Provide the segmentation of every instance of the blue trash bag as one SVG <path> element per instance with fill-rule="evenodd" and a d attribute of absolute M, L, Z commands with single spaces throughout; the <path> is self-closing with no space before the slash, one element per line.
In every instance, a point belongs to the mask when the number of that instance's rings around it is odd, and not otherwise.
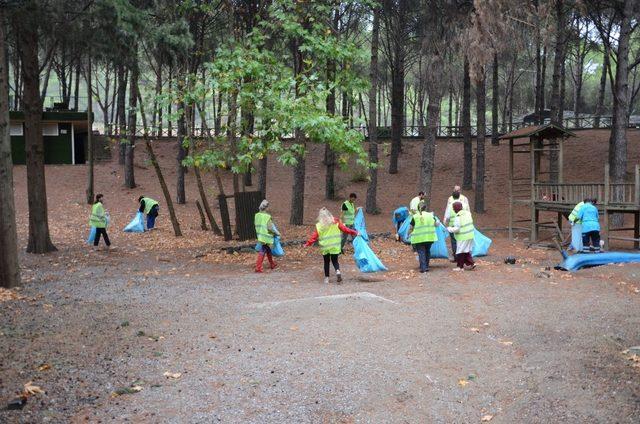
<path fill-rule="evenodd" d="M 409 231 L 412 218 L 411 216 L 408 216 L 404 221 L 398 231 L 398 233 L 402 241 L 406 244 L 410 244 L 410 240 Z"/>
<path fill-rule="evenodd" d="M 582 236 L 582 224 L 576 223 L 572 226 L 571 237 L 571 246 L 570 246 L 573 250 L 577 252 L 581 252 L 583 247 Z"/>
<path fill-rule="evenodd" d="M 492 240 L 485 236 L 476 229 L 474 232 L 474 245 L 472 251 L 472 256 L 475 257 L 486 256 L 490 247 L 492 243 Z"/>
<path fill-rule="evenodd" d="M 93 244 L 96 234 L 96 227 L 91 226 L 91 228 L 89 236 L 87 240 L 88 245 L 89 244 Z"/>
<path fill-rule="evenodd" d="M 353 242 L 354 252 L 353 256 L 356 264 L 360 271 L 366 273 L 371 272 L 386 271 L 387 269 L 371 249 L 366 241 L 360 236 L 356 236 Z"/>
<path fill-rule="evenodd" d="M 356 214 L 354 221 L 354 227 L 357 232 L 358 230 L 359 236 L 360 236 L 367 242 L 369 241 L 369 237 L 367 232 L 366 227 L 364 216 L 364 214 L 361 208 L 360 208 Z"/>
<path fill-rule="evenodd" d="M 393 213 L 392 217 L 392 221 L 394 225 L 394 231 L 396 231 L 399 223 L 403 223 L 405 219 L 409 216 L 409 212 L 408 208 L 403 206 L 396 209 Z"/>
<path fill-rule="evenodd" d="M 126 232 L 140 233 L 145 231 L 144 215 L 143 213 L 138 211 L 132 221 L 125 227 L 123 231 Z"/>
<path fill-rule="evenodd" d="M 449 256 L 448 251 L 446 240 L 449 236 L 449 234 L 444 225 L 440 225 L 436 227 L 436 232 L 438 240 L 432 244 L 430 251 L 430 255 L 431 259 L 436 259 L 441 258 L 448 259 Z"/>
<path fill-rule="evenodd" d="M 281 236 L 274 236 L 274 241 L 273 245 L 271 249 L 273 256 L 279 257 L 284 256 L 285 253 L 281 244 L 280 237 Z M 262 244 L 261 242 L 257 242 L 255 248 L 256 252 L 260 252 L 262 248 Z M 274 223 L 274 228 L 277 232 L 277 228 Z"/>

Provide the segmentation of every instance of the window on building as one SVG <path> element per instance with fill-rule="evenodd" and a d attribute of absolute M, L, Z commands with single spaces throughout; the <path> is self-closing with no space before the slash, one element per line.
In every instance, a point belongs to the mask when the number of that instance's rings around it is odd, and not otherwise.
<path fill-rule="evenodd" d="M 59 134 L 58 123 L 43 123 L 42 126 L 42 132 L 43 136 L 58 136 Z"/>
<path fill-rule="evenodd" d="M 10 136 L 24 136 L 23 125 L 22 123 L 11 123 L 10 126 Z"/>

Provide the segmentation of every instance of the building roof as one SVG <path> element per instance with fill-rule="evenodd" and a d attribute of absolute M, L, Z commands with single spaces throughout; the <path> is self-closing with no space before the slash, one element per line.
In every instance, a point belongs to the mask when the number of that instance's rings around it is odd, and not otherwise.
<path fill-rule="evenodd" d="M 576 135 L 560 126 L 549 123 L 544 125 L 530 126 L 523 127 L 501 136 L 498 138 L 502 140 L 524 138 L 534 137 L 533 136 L 551 139 L 560 137 L 564 138 L 569 137 L 573 137 Z"/>
<path fill-rule="evenodd" d="M 87 122 L 87 112 L 68 111 L 64 111 L 43 111 L 42 116 L 42 121 L 49 122 Z M 24 121 L 24 111 L 10 111 L 10 121 Z"/>

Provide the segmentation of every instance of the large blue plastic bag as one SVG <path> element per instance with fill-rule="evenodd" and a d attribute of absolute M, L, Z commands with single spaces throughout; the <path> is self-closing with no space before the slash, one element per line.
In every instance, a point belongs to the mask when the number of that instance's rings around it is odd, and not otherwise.
<path fill-rule="evenodd" d="M 492 240 L 485 236 L 476 229 L 474 232 L 474 245 L 472 251 L 472 257 L 486 256 L 490 247 L 492 243 Z"/>
<path fill-rule="evenodd" d="M 356 214 L 354 221 L 354 227 L 355 229 L 364 240 L 368 242 L 369 241 L 369 237 L 367 232 L 366 227 L 364 216 L 364 214 L 361 208 L 360 208 Z"/>
<path fill-rule="evenodd" d="M 136 215 L 132 221 L 125 227 L 123 231 L 126 232 L 140 233 L 145 231 L 144 217 L 144 213 L 137 211 Z"/>
<path fill-rule="evenodd" d="M 394 229 L 395 231 L 398 227 L 397 228 L 398 223 L 402 223 L 409 216 L 409 212 L 408 208 L 403 206 L 396 209 L 393 213 L 392 217 L 392 221 L 394 225 Z"/>
<path fill-rule="evenodd" d="M 440 225 L 436 227 L 436 232 L 438 240 L 432 244 L 430 251 L 430 258 L 435 259 L 442 258 L 446 259 L 449 257 L 448 252 L 446 241 L 449 235 L 449 234 L 444 225 Z"/>
<path fill-rule="evenodd" d="M 274 236 L 274 242 L 273 246 L 271 250 L 272 254 L 277 257 L 283 256 L 285 252 L 284 251 L 281 244 L 280 237 L 281 236 Z"/>
<path fill-rule="evenodd" d="M 354 252 L 353 256 L 356 264 L 360 271 L 366 273 L 371 272 L 386 271 L 387 269 L 371 249 L 366 241 L 360 236 L 356 236 L 353 242 Z"/>
<path fill-rule="evenodd" d="M 92 225 L 90 232 L 87 242 L 89 244 L 93 244 L 96 234 L 96 227 L 93 227 Z"/>
<path fill-rule="evenodd" d="M 398 233 L 402 241 L 407 244 L 410 244 L 410 240 L 409 231 L 412 218 L 411 216 L 408 216 L 404 221 L 399 230 L 398 229 Z"/>
<path fill-rule="evenodd" d="M 572 226 L 571 241 L 571 247 L 574 251 L 578 252 L 582 251 L 583 247 L 582 236 L 582 225 L 577 223 Z"/>

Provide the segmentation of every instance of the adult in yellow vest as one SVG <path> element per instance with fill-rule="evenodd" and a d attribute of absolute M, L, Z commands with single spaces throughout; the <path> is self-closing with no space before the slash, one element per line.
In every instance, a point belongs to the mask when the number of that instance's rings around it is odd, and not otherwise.
<path fill-rule="evenodd" d="M 144 213 L 147 217 L 147 230 L 153 230 L 155 227 L 155 222 L 158 215 L 159 207 L 159 203 L 155 200 L 151 198 L 147 197 L 143 195 L 139 197 L 138 201 L 139 203 L 139 212 Z"/>
<path fill-rule="evenodd" d="M 89 223 L 91 227 L 95 227 L 96 231 L 93 243 L 94 249 L 98 248 L 100 237 L 103 236 L 107 252 L 109 249 L 111 244 L 106 229 L 109 222 L 109 217 L 104 207 L 103 200 L 104 196 L 98 193 L 95 197 L 95 203 L 93 204 Z"/>
<path fill-rule="evenodd" d="M 425 203 L 425 193 L 422 191 L 420 191 L 417 196 L 413 198 L 410 202 L 409 207 L 409 211 L 412 216 L 420 211 L 420 206 Z"/>
<path fill-rule="evenodd" d="M 420 272 L 424 273 L 429 271 L 430 251 L 432 244 L 438 240 L 436 231 L 436 227 L 440 224 L 435 217 L 433 212 L 426 212 L 426 205 L 423 204 L 420 208 L 420 212 L 413 215 L 410 226 L 410 238 L 412 246 L 417 251 L 419 259 Z"/>
<path fill-rule="evenodd" d="M 471 253 L 474 245 L 474 235 L 475 229 L 472 216 L 470 211 L 464 210 L 461 202 L 454 202 L 452 207 L 455 214 L 450 222 L 448 231 L 455 234 L 457 244 L 455 257 L 457 266 L 454 270 L 459 271 L 465 269 L 472 270 L 476 267 Z"/>
<path fill-rule="evenodd" d="M 354 193 L 349 194 L 349 199 L 344 201 L 341 207 L 340 220 L 346 227 L 353 230 L 354 229 L 354 225 L 356 210 L 360 208 L 355 207 L 355 202 L 358 196 Z M 344 251 L 344 247 L 350 234 L 346 233 L 342 233 L 341 242 L 341 253 L 345 252 Z"/>
<path fill-rule="evenodd" d="M 255 268 L 255 272 L 263 272 L 263 265 L 262 267 L 265 255 L 269 262 L 271 269 L 275 269 L 278 265 L 274 262 L 271 250 L 274 242 L 274 236 L 280 236 L 280 234 L 273 223 L 271 215 L 267 211 L 269 203 L 265 198 L 259 206 L 259 210 L 254 217 L 254 222 L 257 238 L 261 246 L 257 259 Z"/>
<path fill-rule="evenodd" d="M 448 199 L 444 215 L 444 222 L 447 226 L 451 225 L 452 217 L 455 213 L 453 210 L 453 203 L 460 202 L 462 205 L 463 210 L 470 211 L 469 202 L 466 196 L 461 193 L 461 188 L 459 185 L 455 185 L 452 194 Z M 457 248 L 455 234 L 450 232 L 450 239 L 453 259 L 452 262 L 455 262 L 455 257 Z"/>
<path fill-rule="evenodd" d="M 333 217 L 329 210 L 324 207 L 320 209 L 314 232 L 305 244 L 305 248 L 318 242 L 324 261 L 324 283 L 329 284 L 330 268 L 330 263 L 332 263 L 336 273 L 338 283 L 342 283 L 342 277 L 339 264 L 338 257 L 341 252 L 341 233 L 346 233 L 356 237 L 358 232 L 345 226 L 340 220 Z"/>

